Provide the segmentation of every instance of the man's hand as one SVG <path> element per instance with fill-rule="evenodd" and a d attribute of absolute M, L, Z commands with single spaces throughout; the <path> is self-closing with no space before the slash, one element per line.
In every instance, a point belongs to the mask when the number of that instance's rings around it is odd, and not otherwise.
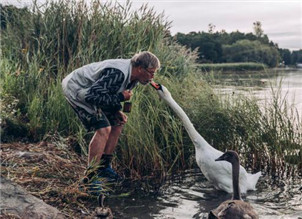
<path fill-rule="evenodd" d="M 124 125 L 127 121 L 128 118 L 127 115 L 120 111 L 118 111 L 117 114 L 117 118 L 119 118 L 119 125 Z"/>
<path fill-rule="evenodd" d="M 130 100 L 130 99 L 133 94 L 131 90 L 126 90 L 122 92 L 122 93 L 124 97 L 124 99 L 125 101 Z"/>

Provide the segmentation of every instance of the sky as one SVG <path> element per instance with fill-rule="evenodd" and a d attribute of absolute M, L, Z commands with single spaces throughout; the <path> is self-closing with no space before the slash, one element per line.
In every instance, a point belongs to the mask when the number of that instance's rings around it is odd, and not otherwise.
<path fill-rule="evenodd" d="M 215 31 L 219 31 L 224 30 L 229 33 L 233 31 L 238 31 L 246 33 L 253 32 L 253 22 L 260 21 L 265 34 L 267 34 L 270 40 L 279 45 L 279 48 L 284 48 L 292 50 L 302 49 L 302 0 L 239 0 L 189 0 L 131 0 L 133 8 L 138 8 L 143 4 L 148 3 L 149 6 L 154 8 L 158 13 L 164 12 L 166 19 L 172 22 L 171 29 L 172 36 L 178 32 L 185 33 L 203 31 L 207 32 L 209 23 L 215 25 Z M 33 0 L 0 0 L 0 2 L 18 5 L 24 5 L 29 4 Z M 126 1 L 119 0 L 120 4 Z M 46 0 L 37 0 L 41 2 Z"/>

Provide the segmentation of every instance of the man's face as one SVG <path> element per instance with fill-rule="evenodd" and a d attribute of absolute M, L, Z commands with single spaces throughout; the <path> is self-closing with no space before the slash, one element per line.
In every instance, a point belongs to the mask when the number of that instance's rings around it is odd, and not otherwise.
<path fill-rule="evenodd" d="M 155 68 L 146 68 L 140 67 L 140 75 L 139 82 L 144 85 L 148 84 L 154 77 L 155 72 L 156 74 L 157 69 Z"/>

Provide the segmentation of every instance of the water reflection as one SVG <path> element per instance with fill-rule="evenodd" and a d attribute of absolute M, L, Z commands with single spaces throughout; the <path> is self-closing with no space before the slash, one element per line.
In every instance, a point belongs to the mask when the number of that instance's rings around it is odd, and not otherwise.
<path fill-rule="evenodd" d="M 110 206 L 117 218 L 139 218 L 176 219 L 197 218 L 195 219 L 207 218 L 209 211 L 215 208 L 222 202 L 231 198 L 232 195 L 225 192 L 214 189 L 208 181 L 203 176 L 198 169 L 194 174 L 189 173 L 184 176 L 177 178 L 165 183 L 161 188 L 160 193 L 156 195 L 139 196 L 137 192 L 128 197 L 117 199 L 113 198 L 108 200 Z M 261 218 L 268 219 L 293 219 L 302 218 L 302 185 L 301 179 L 296 181 L 280 182 L 276 184 L 269 182 L 269 178 L 261 177 L 257 185 L 257 191 L 250 191 L 247 195 L 243 196 L 244 201 L 251 203 Z"/>
<path fill-rule="evenodd" d="M 155 218 L 207 218 L 207 212 L 217 207 L 222 202 L 231 198 L 231 195 L 224 192 L 213 189 L 205 179 L 201 175 L 191 180 L 196 182 L 196 184 L 192 185 L 184 183 L 174 186 L 174 190 L 172 186 L 172 191 L 171 191 L 160 198 L 170 201 L 171 195 L 172 194 L 179 196 L 177 208 L 167 207 L 163 209 L 157 214 Z M 249 192 L 246 196 L 243 197 L 245 201 L 250 202 L 258 213 L 261 218 L 297 218 L 297 215 L 302 216 L 301 192 L 298 185 L 293 184 L 290 186 L 272 187 L 266 186 L 266 179 L 260 179 L 258 187 L 258 191 Z"/>
<path fill-rule="evenodd" d="M 264 103 L 269 103 L 272 98 L 272 95 L 279 95 L 281 98 L 286 100 L 288 105 L 294 107 L 298 110 L 300 116 L 302 114 L 302 70 L 300 69 L 295 70 L 273 70 L 266 72 L 237 73 L 232 74 L 228 73 L 219 73 L 212 75 L 209 80 L 220 94 L 239 94 L 250 95 L 255 97 Z"/>

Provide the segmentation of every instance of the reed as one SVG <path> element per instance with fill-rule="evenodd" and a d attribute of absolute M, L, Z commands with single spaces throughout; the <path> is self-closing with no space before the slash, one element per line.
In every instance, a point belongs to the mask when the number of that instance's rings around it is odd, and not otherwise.
<path fill-rule="evenodd" d="M 102 4 L 96 0 L 90 7 L 83 2 L 73 1 L 50 1 L 41 6 L 34 3 L 32 9 L 1 8 L 6 19 L 6 25 L 1 31 L 3 52 L 1 62 L 2 69 L 1 74 L 4 79 L 1 94 L 5 103 L 16 100 L 14 107 L 17 111 L 12 115 L 6 113 L 2 115 L 4 119 L 14 119 L 14 129 L 25 123 L 26 135 L 31 141 L 40 141 L 46 136 L 58 133 L 63 136 L 75 135 L 83 152 L 87 154 L 87 147 L 91 133 L 86 133 L 70 107 L 64 99 L 61 88 L 61 81 L 64 76 L 76 68 L 88 63 L 109 58 L 129 58 L 135 53 L 142 50 L 149 50 L 157 54 L 163 64 L 160 74 L 170 77 L 177 75 L 183 76 L 194 69 L 193 63 L 196 58 L 195 54 L 171 41 L 169 37 L 169 22 L 165 21 L 163 14 L 156 14 L 153 9 L 145 5 L 136 11 L 132 11 L 130 1 L 123 5 L 116 3 L 110 3 Z M 162 110 L 163 116 L 153 122 L 154 112 L 149 111 L 148 104 L 153 103 L 156 109 L 158 101 L 153 95 L 153 100 L 148 100 L 147 95 L 151 91 L 146 88 L 138 88 L 134 101 L 138 102 L 139 109 L 134 107 L 135 120 L 129 120 L 121 141 L 124 146 L 129 149 L 126 155 L 122 153 L 124 166 L 130 166 L 132 177 L 145 175 L 153 171 L 158 172 L 163 175 L 167 172 L 171 172 L 174 167 L 180 168 L 181 165 L 168 165 L 170 160 L 177 164 L 180 156 L 177 148 L 181 148 L 181 126 L 175 126 L 171 116 L 166 113 L 166 107 Z M 8 140 L 10 135 L 15 140 L 21 137 L 12 132 L 8 133 L 3 122 L 2 140 Z M 134 159 L 134 154 L 140 154 L 138 160 Z M 152 150 L 155 142 L 158 150 Z M 136 167 L 138 166 L 146 166 L 145 170 Z M 168 155 L 163 163 L 161 157 Z M 141 115 L 141 111 L 146 111 L 146 115 Z M 142 149 L 149 152 L 146 154 L 142 153 Z M 167 127 L 160 122 L 169 123 Z M 167 134 L 161 135 L 165 130 L 168 130 Z M 140 132 L 134 131 L 140 126 Z M 184 158 L 180 157 L 183 165 Z M 164 148 L 161 144 L 167 144 Z M 13 19 L 10 14 L 14 15 Z"/>
<path fill-rule="evenodd" d="M 188 100 L 191 102 L 190 106 L 187 110 L 202 135 L 213 145 L 223 151 L 227 149 L 232 149 L 240 152 L 243 157 L 243 161 L 244 165 L 252 170 L 261 170 L 265 173 L 280 178 L 290 175 L 295 176 L 302 176 L 301 167 L 302 161 L 301 150 L 302 140 L 301 135 L 302 131 L 301 118 L 296 108 L 288 104 L 285 96 L 281 92 L 281 83 L 278 89 L 271 87 L 271 99 L 267 99 L 264 103 L 251 96 L 240 94 L 220 95 L 218 92 L 215 100 L 215 95 L 209 94 L 210 101 L 198 100 Z M 194 113 L 190 113 L 192 107 L 192 103 L 198 104 L 197 109 Z M 190 80 L 197 82 L 196 87 L 200 87 L 198 78 L 199 76 Z M 197 91 L 195 95 L 192 95 L 195 99 L 201 91 Z M 185 107 L 190 103 L 184 103 Z M 207 103 L 209 107 L 205 106 Z"/>
<path fill-rule="evenodd" d="M 240 95 L 223 96 L 218 94 L 201 78 L 199 73 L 190 73 L 180 79 L 175 77 L 157 76 L 156 81 L 165 85 L 170 91 L 177 102 L 185 111 L 201 135 L 216 148 L 223 151 L 231 149 L 238 151 L 242 157 L 242 164 L 251 171 L 261 171 L 274 177 L 283 178 L 290 176 L 297 176 L 295 171 L 302 174 L 299 170 L 301 163 L 301 155 L 298 148 L 302 145 L 301 137 L 302 129 L 299 115 L 294 112 L 295 108 L 289 109 L 284 98 L 276 90 L 272 90 L 275 94 L 270 102 L 263 104 L 251 97 Z M 129 121 L 125 127 L 124 134 L 121 139 L 117 155 L 117 167 L 134 178 L 141 178 L 144 174 L 163 177 L 167 174 L 190 168 L 195 168 L 195 149 L 180 120 L 168 106 L 156 96 L 152 88 L 142 87 L 136 93 L 133 100 L 133 110 L 129 115 Z"/>
<path fill-rule="evenodd" d="M 164 18 L 162 14 L 157 15 L 152 8 L 148 8 L 146 4 L 136 11 L 131 10 L 131 3 L 129 2 L 122 6 L 117 3 L 101 3 L 101 1 L 95 1 L 89 6 L 83 1 L 72 0 L 68 1 L 48 1 L 43 5 L 39 5 L 34 1 L 31 9 L 17 9 L 11 6 L 7 7 L 2 6 L 2 13 L 6 21 L 1 31 L 2 37 L 1 43 L 2 47 L 2 75 L 5 79 L 3 85 L 3 92 L 18 100 L 18 107 L 22 112 L 20 116 L 27 120 L 32 139 L 41 139 L 45 133 L 56 131 L 62 132 L 62 134 L 70 134 L 80 130 L 75 123 L 75 117 L 63 97 L 61 89 L 61 82 L 62 78 L 76 68 L 89 63 L 110 58 L 128 58 L 140 50 L 155 50 L 159 53 L 165 53 L 167 43 L 163 40 L 166 35 L 169 24 Z M 161 58 L 164 63 L 173 63 L 167 59 Z M 167 64 L 165 69 L 171 68 Z"/>
<path fill-rule="evenodd" d="M 162 14 L 156 14 L 153 9 L 145 6 L 136 11 L 131 10 L 131 2 L 124 5 L 116 3 L 103 3 L 96 1 L 90 6 L 81 1 L 62 1 L 48 2 L 42 6 L 34 5 L 32 9 L 22 9 L 2 8 L 3 14 L 8 16 L 6 26 L 1 29 L 1 47 L 2 51 L 0 63 L 1 69 L 1 122 L 2 140 L 15 140 L 22 136 L 18 133 L 26 133 L 25 137 L 32 141 L 40 141 L 45 137 L 55 133 L 65 137 L 75 136 L 84 155 L 87 153 L 87 146 L 92 133 L 87 133 L 83 128 L 62 95 L 61 84 L 62 78 L 77 67 L 93 62 L 109 58 L 129 58 L 139 50 L 148 50 L 156 54 L 162 62 L 162 67 L 154 80 L 165 85 L 171 92 L 174 98 L 184 109 L 201 135 L 215 147 L 221 150 L 232 149 L 241 152 L 244 165 L 254 170 L 264 169 L 272 175 L 285 175 L 297 169 L 297 165 L 301 165 L 301 150 L 296 160 L 290 160 L 293 151 L 301 149 L 301 122 L 295 112 L 288 113 L 286 102 L 277 92 L 273 99 L 273 104 L 268 104 L 263 108 L 256 100 L 239 96 L 222 97 L 217 95 L 196 69 L 196 54 L 173 42 L 169 36 L 169 24 Z M 135 91 L 132 110 L 118 145 L 114 164 L 118 171 L 133 179 L 153 176 L 163 180 L 166 175 L 187 169 L 196 167 L 194 147 L 182 124 L 169 107 L 159 99 L 155 91 L 149 86 L 139 86 Z M 16 128 L 23 127 L 23 131 L 11 132 L 12 126 Z M 13 15 L 13 19 L 7 15 Z"/>
<path fill-rule="evenodd" d="M 170 114 L 170 110 L 158 97 L 151 86 L 136 89 L 134 97 L 132 100 L 134 105 L 132 111 L 129 115 L 129 120 L 124 129 L 124 134 L 121 138 L 117 155 L 120 163 L 124 168 L 133 178 L 139 178 L 148 173 L 148 175 L 158 176 L 161 178 L 168 174 L 181 169 L 186 166 L 183 143 L 183 131 L 181 123 Z"/>

